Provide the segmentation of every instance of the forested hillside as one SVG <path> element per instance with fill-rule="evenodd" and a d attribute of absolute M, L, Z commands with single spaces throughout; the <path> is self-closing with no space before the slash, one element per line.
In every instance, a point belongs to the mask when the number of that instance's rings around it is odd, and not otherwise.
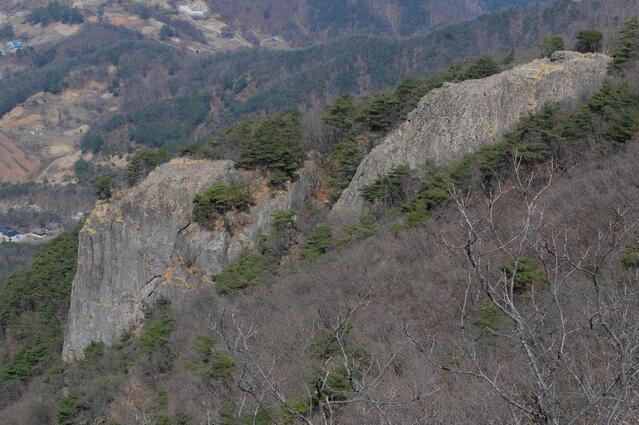
<path fill-rule="evenodd" d="M 457 61 L 492 53 L 497 61 L 507 58 L 515 48 L 514 60 L 525 61 L 539 54 L 539 46 L 547 34 L 563 35 L 569 48 L 575 44 L 575 34 L 586 25 L 606 29 L 605 47 L 610 47 L 623 21 L 622 13 L 639 13 L 639 5 L 629 4 L 623 0 L 611 0 L 603 10 L 597 1 L 578 3 L 562 0 L 551 5 L 536 8 L 510 9 L 481 17 L 467 23 L 447 25 L 427 35 L 402 40 L 367 36 L 346 37 L 323 45 L 292 51 L 253 50 L 220 54 L 200 60 L 180 60 L 180 65 L 165 78 L 154 78 L 142 83 L 139 79 L 129 80 L 125 73 L 117 83 L 130 115 L 116 115 L 95 125 L 92 134 L 127 148 L 130 142 L 136 140 L 136 130 L 123 140 L 121 127 L 132 125 L 135 129 L 140 118 L 144 116 L 145 126 L 153 129 L 153 143 L 138 138 L 141 144 L 159 147 L 172 147 L 215 134 L 218 129 L 248 114 L 270 113 L 294 106 L 316 116 L 326 102 L 343 92 L 361 96 L 397 85 L 405 76 L 420 76 L 434 73 Z M 141 100 L 153 95 L 172 98 L 158 103 L 152 102 L 135 112 Z M 205 98 L 192 93 L 210 93 L 209 105 L 197 102 Z M 173 131 L 162 131 L 165 125 L 173 125 Z M 189 114 L 189 120 L 182 120 L 181 113 Z"/>
<path fill-rule="evenodd" d="M 485 12 L 493 11 L 499 8 L 538 2 L 534 0 L 482 0 L 478 1 L 460 0 L 437 0 L 381 1 L 369 0 L 350 2 L 332 2 L 324 0 L 271 0 L 256 4 L 250 1 L 208 0 L 209 4 L 222 15 L 224 19 L 240 27 L 258 29 L 264 33 L 281 34 L 298 45 L 309 44 L 342 35 L 358 33 L 370 33 L 388 36 L 409 36 L 441 24 L 473 18 Z"/>
<path fill-rule="evenodd" d="M 40 249 L 31 268 L 18 271 L 0 283 L 0 417 L 9 424 L 631 423 L 637 414 L 639 18 L 628 20 L 613 41 L 607 80 L 592 97 L 565 104 L 550 104 L 524 117 L 503 136 L 451 162 L 398 167 L 361 189 L 368 211 L 358 221 L 337 228 L 327 218 L 331 204 L 374 144 L 398 127 L 421 98 L 442 85 L 488 77 L 510 66 L 487 57 L 457 65 L 425 78 L 406 80 L 394 90 L 367 99 L 341 95 L 324 110 L 313 127 L 324 136 L 314 139 L 296 110 L 250 118 L 220 132 L 209 144 L 191 146 L 182 154 L 195 157 L 231 157 L 237 161 L 235 173 L 251 173 L 249 182 L 218 183 L 178 206 L 171 203 L 183 194 L 165 193 L 187 183 L 186 175 L 167 175 L 165 167 L 140 186 L 145 174 L 167 159 L 161 151 L 142 151 L 125 182 L 153 199 L 127 199 L 127 188 L 102 187 L 104 199 L 82 232 L 79 255 L 97 266 L 90 273 L 113 274 L 139 264 L 101 262 L 99 251 L 83 252 L 89 239 L 114 241 L 110 248 L 126 244 L 143 256 L 154 254 L 168 226 L 178 226 L 167 256 L 168 271 L 141 283 L 150 285 L 149 302 L 138 307 L 129 305 L 129 294 L 116 294 L 129 308 L 139 308 L 143 315 L 130 331 L 122 333 L 114 343 L 93 339 L 75 363 L 59 359 L 62 330 L 75 271 L 76 233 L 69 233 Z M 283 198 L 295 185 L 310 184 L 312 196 L 275 213 L 253 246 L 213 276 L 192 260 L 211 254 L 206 237 L 237 238 L 256 216 L 246 213 Z M 146 115 L 130 114 L 129 128 L 170 117 L 179 104 L 157 103 Z M 602 50 L 601 34 L 591 29 L 571 36 L 588 59 L 589 52 Z M 158 216 L 163 211 L 193 211 L 187 226 Z M 180 168 L 224 164 L 183 158 L 171 166 Z M 126 238 L 150 224 L 158 240 Z M 551 70 L 560 66 L 562 53 L 534 66 Z M 109 298 L 116 287 L 96 287 L 97 281 L 83 283 Z M 172 296 L 152 297 L 153 291 L 174 286 Z M 150 187 L 154 179 L 165 178 L 159 187 Z M 75 299 L 90 306 L 94 299 Z"/>
<path fill-rule="evenodd" d="M 318 118 L 324 106 L 339 94 L 346 93 L 359 97 L 396 86 L 406 76 L 424 76 L 441 70 L 456 62 L 491 54 L 497 62 L 521 63 L 539 55 L 541 42 L 549 34 L 563 35 L 568 48 L 574 47 L 576 33 L 587 26 L 604 30 L 604 48 L 609 48 L 626 15 L 639 12 L 637 4 L 623 0 L 609 0 L 604 8 L 595 0 L 578 2 L 559 0 L 553 3 L 506 9 L 465 22 L 439 26 L 431 32 L 407 38 L 378 37 L 365 34 L 340 37 L 308 48 L 289 50 L 251 49 L 215 54 L 194 55 L 159 40 L 149 38 L 132 29 L 87 21 L 62 42 L 25 49 L 11 66 L 5 67 L 0 85 L 0 112 L 23 113 L 20 119 L 6 118 L 7 132 L 20 143 L 10 149 L 25 149 L 27 156 L 39 157 L 42 164 L 35 173 L 51 163 L 52 144 L 60 144 L 78 156 L 82 150 L 84 160 L 77 173 L 72 162 L 60 157 L 63 164 L 47 170 L 40 178 L 58 182 L 73 180 L 92 186 L 97 176 L 110 173 L 119 160 L 112 154 L 125 155 L 142 147 L 165 148 L 174 152 L 193 143 L 204 144 L 221 129 L 249 115 L 271 113 L 292 107 L 300 109 L 305 116 Z M 47 117 L 44 123 L 22 128 L 23 123 L 39 116 Z M 101 153 L 102 169 L 94 167 L 96 158 L 88 159 L 88 153 Z M 86 96 L 87 102 L 73 103 L 76 96 Z M 47 138 L 33 137 L 44 128 Z M 91 129 L 85 136 L 85 125 Z"/>

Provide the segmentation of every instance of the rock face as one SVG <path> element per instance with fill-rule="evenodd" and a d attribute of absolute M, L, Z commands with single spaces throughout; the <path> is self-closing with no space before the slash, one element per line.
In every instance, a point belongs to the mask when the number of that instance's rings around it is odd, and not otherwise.
<path fill-rule="evenodd" d="M 272 217 L 278 210 L 290 208 L 295 197 L 301 197 L 300 191 L 294 187 L 287 191 L 272 192 L 268 189 L 265 178 L 257 172 L 237 170 L 232 161 L 201 161 L 178 159 L 165 164 L 154 171 L 140 184 L 127 192 L 120 198 L 99 205 L 88 218 L 80 234 L 78 269 L 74 280 L 63 350 L 63 358 L 68 362 L 82 357 L 84 348 L 92 341 L 113 342 L 122 332 L 131 328 L 142 317 L 142 304 L 159 296 L 177 297 L 197 285 L 211 284 L 210 276 L 220 272 L 230 262 L 236 259 L 243 250 L 253 245 L 259 233 L 268 229 Z M 192 222 L 192 199 L 198 193 L 217 183 L 229 183 L 246 182 L 251 188 L 257 204 L 246 213 L 230 213 L 232 221 L 237 224 L 231 233 L 222 228 L 216 231 L 207 231 Z"/>
<path fill-rule="evenodd" d="M 524 116 L 539 109 L 548 102 L 561 102 L 569 105 L 580 101 L 596 92 L 605 80 L 609 57 L 599 54 L 584 55 L 573 52 L 556 52 L 551 59 L 537 60 L 529 64 L 480 80 L 471 80 L 455 84 L 446 84 L 442 88 L 434 90 L 421 99 L 417 108 L 409 114 L 408 120 L 369 153 L 359 166 L 353 179 L 334 207 L 330 217 L 337 223 L 351 220 L 363 212 L 365 205 L 360 193 L 361 189 L 399 165 L 407 165 L 415 169 L 427 161 L 433 161 L 437 164 L 447 163 L 460 158 L 466 153 L 477 150 L 482 145 L 496 142 Z"/>

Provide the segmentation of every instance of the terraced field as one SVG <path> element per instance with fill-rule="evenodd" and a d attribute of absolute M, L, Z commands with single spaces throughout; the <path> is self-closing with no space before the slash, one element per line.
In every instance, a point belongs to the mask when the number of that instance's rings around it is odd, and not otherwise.
<path fill-rule="evenodd" d="M 27 156 L 13 141 L 0 132 L 0 181 L 16 183 L 24 182 L 30 179 L 39 169 L 41 164 L 37 158 Z"/>

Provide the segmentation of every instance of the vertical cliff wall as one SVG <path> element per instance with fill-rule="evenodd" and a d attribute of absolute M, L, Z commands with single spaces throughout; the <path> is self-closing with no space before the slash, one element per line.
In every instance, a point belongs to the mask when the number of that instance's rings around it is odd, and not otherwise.
<path fill-rule="evenodd" d="M 232 161 L 200 161 L 178 158 L 154 170 L 143 182 L 109 203 L 102 203 L 90 214 L 80 234 L 78 268 L 73 287 L 62 356 L 67 362 L 82 357 L 83 349 L 92 341 L 113 342 L 122 332 L 131 328 L 142 317 L 142 304 L 160 296 L 182 294 L 197 285 L 211 284 L 210 276 L 219 272 L 245 249 L 253 245 L 259 233 L 267 229 L 275 212 L 290 207 L 295 190 L 273 192 L 267 187 L 266 180 L 258 173 L 236 169 Z M 228 183 L 245 182 L 252 188 L 257 204 L 247 213 L 236 214 L 233 218 L 238 224 L 232 233 L 225 230 L 209 231 L 192 222 L 192 200 L 196 194 L 217 183 Z"/>
<path fill-rule="evenodd" d="M 403 124 L 365 157 L 350 184 L 333 208 L 332 217 L 336 222 L 347 221 L 362 213 L 365 207 L 361 194 L 361 189 L 399 165 L 407 165 L 415 169 L 429 160 L 441 164 L 453 161 L 485 144 L 495 143 L 524 116 L 539 109 L 548 102 L 560 102 L 570 105 L 582 100 L 596 92 L 605 80 L 610 57 L 599 54 L 581 54 L 573 52 L 556 52 L 551 59 L 537 60 L 533 62 L 481 80 L 471 80 L 455 84 L 448 84 L 427 94 Z"/>

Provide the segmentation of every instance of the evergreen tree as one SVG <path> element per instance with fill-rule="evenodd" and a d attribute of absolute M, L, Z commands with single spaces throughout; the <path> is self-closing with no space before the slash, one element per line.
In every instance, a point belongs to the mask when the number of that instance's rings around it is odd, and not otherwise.
<path fill-rule="evenodd" d="M 358 116 L 358 121 L 364 124 L 370 131 L 385 131 L 391 128 L 392 124 L 397 120 L 397 111 L 398 101 L 396 96 L 392 93 L 381 93 L 373 97 L 371 101 L 364 105 L 362 107 Z"/>
<path fill-rule="evenodd" d="M 358 144 L 351 138 L 347 138 L 338 144 L 330 156 L 329 173 L 329 191 L 328 195 L 330 202 L 335 202 L 339 197 L 344 189 L 348 186 L 360 163 L 364 154 Z"/>
<path fill-rule="evenodd" d="M 114 189 L 117 175 L 115 174 L 110 174 L 98 178 L 95 183 L 95 189 L 97 197 L 102 200 L 107 200 L 111 198 L 113 189 Z"/>
<path fill-rule="evenodd" d="M 354 117 L 355 113 L 355 109 L 351 95 L 346 94 L 338 97 L 333 105 L 329 107 L 326 114 L 322 119 L 322 120 L 333 133 L 337 141 L 340 141 L 352 132 L 355 121 Z"/>
<path fill-rule="evenodd" d="M 560 36 L 547 36 L 543 41 L 539 48 L 540 48 L 542 57 L 547 58 L 551 57 L 556 51 L 565 50 L 565 44 L 564 39 Z"/>
<path fill-rule="evenodd" d="M 156 150 L 154 149 L 146 148 L 137 151 L 132 157 L 127 168 L 127 182 L 131 187 L 150 173 L 155 168 L 170 159 L 169 153 L 163 149 Z"/>
<path fill-rule="evenodd" d="M 288 110 L 258 122 L 251 133 L 247 134 L 248 138 L 238 163 L 240 166 L 251 167 L 262 167 L 271 172 L 271 182 L 272 186 L 278 186 L 293 177 L 294 172 L 300 167 L 303 161 L 304 154 L 302 146 L 301 114 L 296 110 Z"/>
<path fill-rule="evenodd" d="M 492 75 L 496 74 L 500 72 L 500 67 L 493 56 L 488 55 L 482 57 L 478 59 L 469 66 L 465 71 L 462 79 L 478 79 L 485 78 Z"/>
<path fill-rule="evenodd" d="M 587 29 L 579 32 L 577 36 L 577 42 L 575 48 L 575 50 L 581 53 L 592 53 L 600 51 L 602 48 L 603 37 L 603 33 L 595 29 Z"/>
<path fill-rule="evenodd" d="M 630 62 L 637 58 L 639 51 L 639 17 L 636 17 L 626 22 L 621 32 L 621 36 L 616 45 L 613 55 L 614 59 L 610 65 L 611 69 L 620 70 Z"/>

